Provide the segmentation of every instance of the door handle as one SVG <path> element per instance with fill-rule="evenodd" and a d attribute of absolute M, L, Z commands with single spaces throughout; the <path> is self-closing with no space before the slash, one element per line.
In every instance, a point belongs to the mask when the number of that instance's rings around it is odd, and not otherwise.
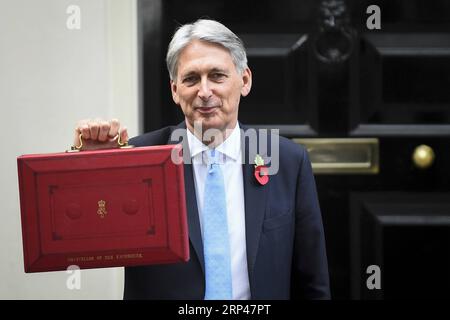
<path fill-rule="evenodd" d="M 433 149 L 430 146 L 426 145 L 418 145 L 413 152 L 412 156 L 412 160 L 415 166 L 420 169 L 426 169 L 430 167 L 434 162 L 435 158 L 435 154 Z"/>

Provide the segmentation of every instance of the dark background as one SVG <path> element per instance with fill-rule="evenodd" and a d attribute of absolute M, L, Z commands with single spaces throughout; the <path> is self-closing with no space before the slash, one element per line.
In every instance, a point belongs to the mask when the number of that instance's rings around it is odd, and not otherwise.
<path fill-rule="evenodd" d="M 246 46 L 250 68 L 253 73 L 253 87 L 250 95 L 241 100 L 239 118 L 242 123 L 263 127 L 280 128 L 280 134 L 290 138 L 376 138 L 379 157 L 379 171 L 371 174 L 341 173 L 315 174 L 325 227 L 332 293 L 334 299 L 450 298 L 450 19 L 450 1 L 442 0 L 329 1 L 299 0 L 218 1 L 139 0 L 141 82 L 141 99 L 144 110 L 146 132 L 183 121 L 181 110 L 173 104 L 164 58 L 170 38 L 177 26 L 205 16 L 222 22 L 242 38 Z M 435 153 L 435 162 L 428 169 L 419 169 L 411 159 L 414 149 L 421 144 L 429 145 Z M 369 290 L 366 286 L 366 268 L 373 264 L 381 267 L 381 290 Z M 374 4 L 381 8 L 381 30 L 370 30 L 366 27 L 367 7 Z"/>

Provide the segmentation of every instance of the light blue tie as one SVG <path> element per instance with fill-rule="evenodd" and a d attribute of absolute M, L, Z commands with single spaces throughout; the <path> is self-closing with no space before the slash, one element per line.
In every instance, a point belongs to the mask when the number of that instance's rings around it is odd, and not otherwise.
<path fill-rule="evenodd" d="M 203 212 L 203 236 L 205 267 L 205 277 L 206 281 L 205 300 L 232 299 L 231 265 L 230 258 L 230 247 L 229 242 L 225 191 L 223 175 L 218 160 L 218 153 L 213 149 L 207 151 L 208 159 L 208 171 L 205 184 Z"/>

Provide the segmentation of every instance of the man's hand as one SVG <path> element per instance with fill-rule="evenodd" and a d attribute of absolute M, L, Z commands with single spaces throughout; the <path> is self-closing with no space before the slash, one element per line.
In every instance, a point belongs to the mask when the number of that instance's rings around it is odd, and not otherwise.
<path fill-rule="evenodd" d="M 118 147 L 118 140 L 119 134 L 121 142 L 128 142 L 128 135 L 126 127 L 121 128 L 120 123 L 116 118 L 109 121 L 106 121 L 98 119 L 95 120 L 89 119 L 79 121 L 75 129 L 74 146 L 81 146 L 80 133 L 82 136 L 82 150 L 90 150 L 114 148 Z"/>

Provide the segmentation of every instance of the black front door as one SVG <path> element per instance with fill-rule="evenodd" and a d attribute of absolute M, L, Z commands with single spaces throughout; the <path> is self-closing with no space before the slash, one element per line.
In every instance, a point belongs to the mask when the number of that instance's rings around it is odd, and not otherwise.
<path fill-rule="evenodd" d="M 164 58 L 170 38 L 177 26 L 205 16 L 221 21 L 242 38 L 247 48 L 249 65 L 253 73 L 253 86 L 251 94 L 241 101 L 239 118 L 243 123 L 262 127 L 279 128 L 281 134 L 307 146 L 313 163 L 325 227 L 333 298 L 366 298 L 449 297 L 450 270 L 450 2 L 443 0 L 428 1 L 412 0 L 345 1 L 335 0 L 223 1 L 139 0 L 139 12 L 142 76 L 142 92 L 146 131 L 152 130 L 184 120 L 182 114 L 172 101 Z"/>

